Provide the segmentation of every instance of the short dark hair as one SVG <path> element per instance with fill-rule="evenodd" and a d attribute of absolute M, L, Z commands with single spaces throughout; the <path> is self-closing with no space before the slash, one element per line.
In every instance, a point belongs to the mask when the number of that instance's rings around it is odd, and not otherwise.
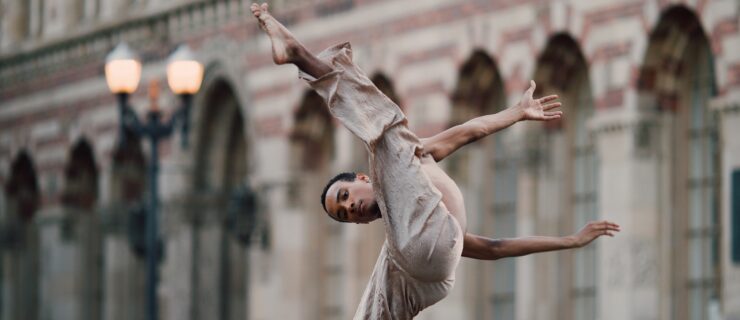
<path fill-rule="evenodd" d="M 326 207 L 326 203 L 325 202 L 326 198 L 326 194 L 328 190 L 335 182 L 340 181 L 348 181 L 350 182 L 355 180 L 358 175 L 354 172 L 345 172 L 338 174 L 331 179 L 329 181 L 324 188 L 320 200 L 322 205 L 327 214 L 329 213 Z M 336 220 L 338 220 L 330 214 L 328 215 Z"/>

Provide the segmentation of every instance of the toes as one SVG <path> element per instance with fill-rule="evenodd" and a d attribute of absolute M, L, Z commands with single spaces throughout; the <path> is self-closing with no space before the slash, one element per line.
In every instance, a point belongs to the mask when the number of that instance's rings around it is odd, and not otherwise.
<path fill-rule="evenodd" d="M 261 9 L 263 12 L 267 12 L 269 7 L 270 6 L 266 3 L 264 3 L 261 5 Z"/>

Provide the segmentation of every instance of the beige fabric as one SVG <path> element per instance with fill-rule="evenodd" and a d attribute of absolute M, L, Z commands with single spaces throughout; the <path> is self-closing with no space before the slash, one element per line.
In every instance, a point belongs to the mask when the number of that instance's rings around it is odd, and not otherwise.
<path fill-rule="evenodd" d="M 370 173 L 375 195 L 381 211 L 387 237 L 354 319 L 411 319 L 425 308 L 439 301 L 447 295 L 454 283 L 454 272 L 459 262 L 463 244 L 463 231 L 441 202 L 441 193 L 436 189 L 422 169 L 419 156 L 422 152 L 422 146 L 418 138 L 407 128 L 405 118 L 399 107 L 377 89 L 361 70 L 352 61 L 350 44 L 344 43 L 328 49 L 318 56 L 333 67 L 334 71 L 317 80 L 302 72 L 301 77 L 307 80 L 313 89 L 326 100 L 332 114 L 352 132 L 366 143 L 370 156 Z"/>

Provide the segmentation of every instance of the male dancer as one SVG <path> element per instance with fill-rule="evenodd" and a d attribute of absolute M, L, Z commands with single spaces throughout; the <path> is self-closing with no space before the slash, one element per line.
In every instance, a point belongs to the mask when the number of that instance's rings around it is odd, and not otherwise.
<path fill-rule="evenodd" d="M 580 247 L 603 235 L 613 236 L 620 226 L 607 221 L 591 222 L 576 234 L 566 237 L 530 237 L 511 239 L 490 239 L 466 233 L 466 214 L 462 195 L 456 184 L 436 163 L 462 146 L 509 126 L 520 120 L 548 120 L 561 118 L 561 111 L 547 111 L 560 106 L 555 95 L 533 100 L 534 82 L 517 105 L 496 114 L 477 118 L 421 141 L 407 128 L 404 114 L 389 98 L 382 94 L 352 61 L 350 44 L 346 43 L 328 49 L 316 57 L 300 44 L 288 30 L 269 14 L 267 4 L 253 4 L 251 10 L 272 42 L 273 59 L 276 64 L 295 64 L 300 70 L 300 74 L 325 101 L 333 116 L 365 143 L 370 155 L 370 176 L 345 172 L 330 180 L 321 196 L 322 204 L 330 217 L 343 222 L 367 223 L 381 217 L 386 231 L 386 240 L 355 315 L 355 319 L 411 319 L 422 310 L 444 298 L 453 287 L 455 271 L 461 256 L 484 260 L 491 260 L 540 252 Z"/>

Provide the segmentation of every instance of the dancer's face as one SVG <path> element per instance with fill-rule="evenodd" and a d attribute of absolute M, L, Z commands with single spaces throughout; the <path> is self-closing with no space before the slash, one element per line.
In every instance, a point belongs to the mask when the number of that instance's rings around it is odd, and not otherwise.
<path fill-rule="evenodd" d="M 342 222 L 367 223 L 377 219 L 381 216 L 372 188 L 369 177 L 363 174 L 357 174 L 357 178 L 353 181 L 337 181 L 330 186 L 326 193 L 325 204 L 329 215 Z"/>

